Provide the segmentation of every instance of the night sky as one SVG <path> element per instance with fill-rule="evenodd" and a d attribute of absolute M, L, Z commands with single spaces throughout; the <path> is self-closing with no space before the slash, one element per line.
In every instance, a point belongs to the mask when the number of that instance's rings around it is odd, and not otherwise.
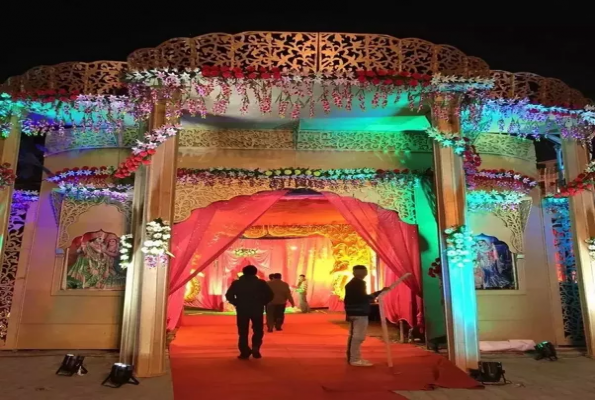
<path fill-rule="evenodd" d="M 0 81 L 38 65 L 48 65 L 70 61 L 123 60 L 135 49 L 153 47 L 166 40 L 177 37 L 190 37 L 213 32 L 235 33 L 249 30 L 342 32 L 387 34 L 400 38 L 412 37 L 424 39 L 437 44 L 447 44 L 458 48 L 466 54 L 484 59 L 491 68 L 515 72 L 530 72 L 560 79 L 570 86 L 582 91 L 585 96 L 595 99 L 595 85 L 592 50 L 595 34 L 592 26 L 508 26 L 486 25 L 405 25 L 399 22 L 405 19 L 385 12 L 385 21 L 378 19 L 378 12 L 374 18 L 362 19 L 362 13 L 349 15 L 312 13 L 306 17 L 298 17 L 292 10 L 280 15 L 242 13 L 237 15 L 210 14 L 204 11 L 187 12 L 194 18 L 183 22 L 175 19 L 179 11 L 163 8 L 161 15 L 150 16 L 143 10 L 136 18 L 126 17 L 112 9 L 110 14 L 96 13 L 91 9 L 72 19 L 50 14 L 45 10 L 36 9 L 35 16 L 28 15 L 23 26 L 20 19 L 4 18 L 4 25 L 1 50 L 3 55 L 0 65 Z M 538 157 L 542 160 L 555 158 L 550 145 L 538 145 Z M 164 15 L 173 11 L 171 22 L 163 22 Z M 28 152 L 32 145 L 27 142 L 24 146 Z"/>

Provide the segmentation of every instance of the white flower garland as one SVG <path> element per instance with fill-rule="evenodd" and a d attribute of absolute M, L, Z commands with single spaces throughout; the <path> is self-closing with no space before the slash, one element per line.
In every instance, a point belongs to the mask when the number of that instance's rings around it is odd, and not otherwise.
<path fill-rule="evenodd" d="M 162 265 L 166 265 L 168 260 L 167 256 L 174 257 L 169 251 L 169 241 L 171 237 L 171 228 L 168 222 L 159 218 L 148 223 L 146 227 L 146 234 L 147 238 L 143 244 L 142 252 L 145 254 L 145 262 L 150 267 L 156 267 L 160 261 Z"/>
<path fill-rule="evenodd" d="M 132 264 L 131 254 L 132 250 L 132 241 L 133 237 L 131 233 L 120 237 L 120 250 L 119 248 L 120 256 L 120 268 L 125 269 L 129 268 Z"/>
<path fill-rule="evenodd" d="M 461 268 L 468 267 L 474 268 L 475 250 L 475 240 L 470 230 L 465 225 L 448 228 L 444 232 L 446 235 L 446 252 L 449 267 L 459 267 Z"/>
<path fill-rule="evenodd" d="M 588 239 L 587 238 L 586 242 L 588 246 L 589 254 L 592 260 L 595 261 L 595 237 L 592 237 Z"/>

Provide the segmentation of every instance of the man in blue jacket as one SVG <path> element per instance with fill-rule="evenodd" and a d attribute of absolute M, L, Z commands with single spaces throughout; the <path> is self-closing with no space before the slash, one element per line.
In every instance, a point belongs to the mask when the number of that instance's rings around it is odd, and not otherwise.
<path fill-rule="evenodd" d="M 361 358 L 361 346 L 366 337 L 368 325 L 368 318 L 370 314 L 371 304 L 382 291 L 379 291 L 369 295 L 367 291 L 365 279 L 368 273 L 367 267 L 360 265 L 353 266 L 353 278 L 345 287 L 345 296 L 344 303 L 347 319 L 350 323 L 349 339 L 347 349 L 347 360 L 350 365 L 361 367 L 368 367 L 374 364 Z"/>
<path fill-rule="evenodd" d="M 238 342 L 238 347 L 240 351 L 239 359 L 248 359 L 251 355 L 258 360 L 261 356 L 260 349 L 262 345 L 264 333 L 263 313 L 266 305 L 273 300 L 273 292 L 265 281 L 257 277 L 257 268 L 251 264 L 243 268 L 243 275 L 237 280 L 232 283 L 225 295 L 228 302 L 235 306 L 237 314 Z M 248 341 L 250 321 L 252 325 L 253 334 L 252 338 L 252 348 L 249 347 Z"/>

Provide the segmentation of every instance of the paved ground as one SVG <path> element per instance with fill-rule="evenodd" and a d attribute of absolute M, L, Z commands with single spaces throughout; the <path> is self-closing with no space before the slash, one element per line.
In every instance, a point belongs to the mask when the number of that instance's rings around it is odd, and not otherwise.
<path fill-rule="evenodd" d="M 482 357 L 487 361 L 501 361 L 506 371 L 506 377 L 513 383 L 505 386 L 489 386 L 484 390 L 439 390 L 428 392 L 398 392 L 402 395 L 412 400 L 501 400 L 554 400 L 563 399 L 584 400 L 595 399 L 595 360 L 575 355 L 561 355 L 557 362 L 537 361 L 525 355 L 491 355 Z"/>
<path fill-rule="evenodd" d="M 99 385 L 109 371 L 111 364 L 117 360 L 114 355 L 97 353 L 87 358 L 85 363 L 90 373 L 85 376 L 59 377 L 54 374 L 62 359 L 57 353 L 38 352 L 14 354 L 0 352 L 0 400 L 35 400 L 58 399 L 81 400 L 109 399 L 141 400 L 173 400 L 173 394 L 170 376 L 143 380 L 139 386 L 124 386 L 119 389 L 110 389 Z M 558 362 L 536 361 L 524 355 L 499 355 L 485 356 L 484 359 L 502 361 L 507 372 L 507 378 L 513 382 L 509 386 L 489 387 L 484 390 L 439 390 L 427 392 L 398 392 L 411 400 L 544 400 L 554 400 L 563 399 L 584 400 L 595 399 L 595 361 L 572 354 L 562 355 Z M 202 400 L 228 400 L 227 399 L 206 399 Z"/>
<path fill-rule="evenodd" d="M 156 378 L 140 380 L 140 386 L 125 385 L 118 389 L 103 387 L 101 383 L 109 373 L 111 365 L 118 360 L 115 355 L 107 353 L 97 353 L 85 359 L 85 365 L 89 372 L 86 376 L 57 377 L 55 373 L 61 363 L 63 356 L 53 352 L 26 352 L 17 354 L 5 352 L 0 352 L 0 400 L 44 400 L 48 399 L 89 400 L 108 400 L 112 399 L 127 400 L 173 400 L 173 392 L 170 375 Z"/>

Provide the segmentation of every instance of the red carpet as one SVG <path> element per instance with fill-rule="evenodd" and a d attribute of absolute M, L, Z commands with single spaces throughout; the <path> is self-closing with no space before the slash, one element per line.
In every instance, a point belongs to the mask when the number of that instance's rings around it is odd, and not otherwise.
<path fill-rule="evenodd" d="M 387 367 L 384 343 L 369 337 L 363 345 L 363 356 L 377 365 L 371 368 L 350 367 L 344 359 L 348 331 L 329 321 L 343 318 L 340 314 L 315 314 L 304 315 L 287 315 L 284 331 L 266 334 L 262 351 L 264 359 L 244 361 L 237 360 L 235 317 L 211 315 L 184 317 L 184 323 L 170 349 L 175 400 L 199 399 L 210 400 L 225 399 L 241 400 L 264 399 L 304 400 L 339 399 L 344 400 L 368 398 L 394 400 L 405 398 L 391 392 L 394 390 L 428 390 L 435 387 L 452 388 L 477 388 L 478 384 L 442 356 L 428 352 L 411 345 L 393 344 L 394 367 L 392 371 Z"/>

